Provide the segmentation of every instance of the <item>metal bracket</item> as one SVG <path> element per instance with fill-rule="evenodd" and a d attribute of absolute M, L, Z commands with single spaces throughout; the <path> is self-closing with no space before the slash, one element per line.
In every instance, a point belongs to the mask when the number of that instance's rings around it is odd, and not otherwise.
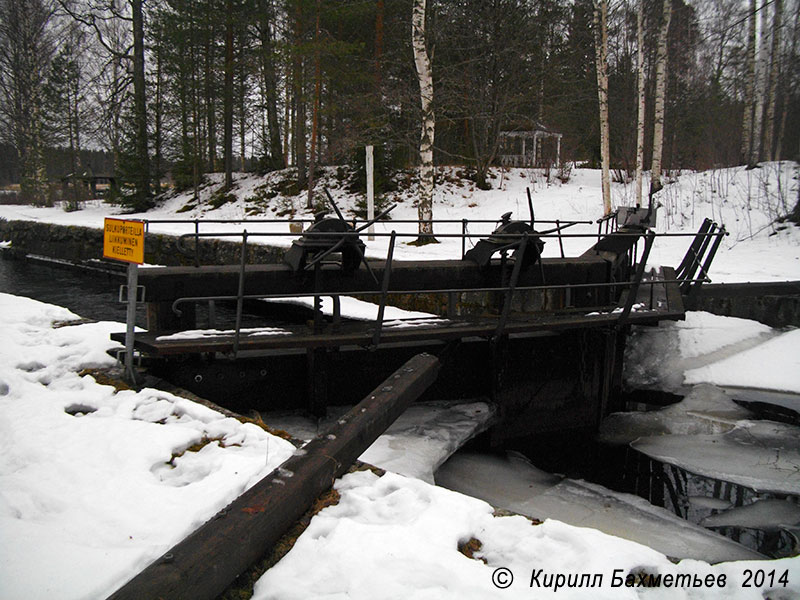
<path fill-rule="evenodd" d="M 145 303 L 146 286 L 142 285 L 136 285 L 136 303 L 138 304 Z M 121 284 L 119 288 L 119 292 L 118 303 L 127 303 L 128 285 L 126 284 Z"/>

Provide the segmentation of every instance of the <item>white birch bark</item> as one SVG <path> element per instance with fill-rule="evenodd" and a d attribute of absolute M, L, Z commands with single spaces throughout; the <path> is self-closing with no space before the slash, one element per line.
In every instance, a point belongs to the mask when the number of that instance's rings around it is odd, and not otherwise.
<path fill-rule="evenodd" d="M 761 21 L 759 35 L 759 50 L 757 64 L 757 70 L 755 96 L 755 104 L 753 121 L 753 135 L 749 165 L 754 167 L 762 157 L 762 138 L 767 79 L 769 58 L 768 13 L 765 5 L 771 0 L 762 0 L 761 13 Z"/>
<path fill-rule="evenodd" d="M 766 117 L 764 143 L 764 154 L 767 160 L 775 160 L 774 149 L 774 138 L 776 127 L 776 104 L 780 61 L 781 41 L 782 0 L 774 0 L 774 14 L 772 30 L 771 69 L 770 68 L 769 88 Z"/>
<path fill-rule="evenodd" d="M 430 59 L 425 42 L 425 26 L 426 0 L 414 0 L 412 12 L 412 45 L 416 70 L 420 89 L 420 97 L 422 116 L 422 122 L 419 151 L 420 155 L 420 183 L 418 205 L 418 217 L 420 221 L 418 243 L 427 243 L 437 241 L 433 238 L 432 217 L 432 211 L 434 182 L 433 149 L 435 130 L 435 119 L 433 109 L 433 82 Z"/>
<path fill-rule="evenodd" d="M 644 37 L 643 33 L 644 29 L 644 0 L 639 0 L 637 14 L 637 47 L 638 105 L 637 134 L 636 169 L 636 205 L 642 205 L 642 181 L 644 165 L 644 129 L 645 107 L 645 83 L 644 60 Z"/>
<path fill-rule="evenodd" d="M 607 215 L 611 213 L 610 186 L 610 157 L 608 99 L 607 34 L 607 0 L 594 0 L 594 26 L 599 109 L 601 154 L 602 170 L 601 180 L 604 214 Z"/>
<path fill-rule="evenodd" d="M 756 0 L 750 0 L 750 15 L 748 21 L 748 28 L 747 59 L 746 63 L 747 67 L 747 71 L 745 85 L 745 90 L 743 124 L 741 153 L 742 161 L 748 164 L 752 145 L 752 135 L 754 104 L 755 83 L 756 77 L 756 9 Z"/>
<path fill-rule="evenodd" d="M 651 194 L 663 188 L 661 181 L 663 143 L 663 137 L 665 110 L 666 75 L 667 67 L 667 39 L 671 16 L 671 0 L 664 0 L 663 11 L 663 19 L 659 35 L 657 54 L 655 93 L 653 151 L 651 170 Z"/>

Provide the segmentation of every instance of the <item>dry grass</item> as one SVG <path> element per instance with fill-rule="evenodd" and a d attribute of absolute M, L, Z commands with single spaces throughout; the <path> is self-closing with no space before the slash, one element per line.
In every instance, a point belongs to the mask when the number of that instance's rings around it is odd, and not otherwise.
<path fill-rule="evenodd" d="M 78 373 L 81 377 L 88 375 L 92 376 L 98 384 L 112 386 L 117 392 L 132 389 L 128 384 L 118 377 L 114 375 L 111 371 L 106 369 L 89 368 L 83 370 Z"/>
<path fill-rule="evenodd" d="M 482 546 L 482 542 L 474 537 L 472 537 L 467 540 L 459 542 L 458 547 L 459 552 L 469 558 L 475 560 L 479 560 L 487 564 L 487 561 L 483 558 L 476 557 L 475 554 L 481 550 Z"/>

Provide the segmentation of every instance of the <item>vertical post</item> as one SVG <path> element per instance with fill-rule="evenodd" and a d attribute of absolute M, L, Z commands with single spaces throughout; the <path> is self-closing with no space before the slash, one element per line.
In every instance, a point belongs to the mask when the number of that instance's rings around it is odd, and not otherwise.
<path fill-rule="evenodd" d="M 245 281 L 245 277 L 247 258 L 247 242 L 248 234 L 246 229 L 243 232 L 239 278 L 237 296 L 236 314 L 235 323 L 235 334 L 233 348 L 234 358 L 238 356 L 243 305 L 243 300 Z"/>
<path fill-rule="evenodd" d="M 127 272 L 127 302 L 126 325 L 125 348 L 125 373 L 129 382 L 136 385 L 136 375 L 133 362 L 133 354 L 136 311 L 137 292 L 138 284 L 138 264 L 134 263 L 128 263 Z"/>
<path fill-rule="evenodd" d="M 199 222 L 197 218 L 194 221 L 195 230 L 194 235 L 195 240 L 194 241 L 194 253 L 195 267 L 200 267 L 199 254 Z"/>
<path fill-rule="evenodd" d="M 557 143 L 556 162 L 556 168 L 560 168 L 561 164 L 560 157 L 561 141 L 561 137 L 560 135 L 555 139 L 557 139 Z"/>
<path fill-rule="evenodd" d="M 392 230 L 390 238 L 388 251 L 383 276 L 379 308 L 376 323 L 375 330 L 373 336 L 372 350 L 377 349 L 380 339 L 385 311 L 386 301 L 391 274 L 394 246 L 395 244 L 396 232 Z"/>
<path fill-rule="evenodd" d="M 374 195 L 374 187 L 373 146 L 369 144 L 366 148 L 366 163 L 367 207 L 367 220 L 371 221 L 375 218 Z M 374 240 L 374 224 L 370 224 L 368 228 L 368 240 Z"/>

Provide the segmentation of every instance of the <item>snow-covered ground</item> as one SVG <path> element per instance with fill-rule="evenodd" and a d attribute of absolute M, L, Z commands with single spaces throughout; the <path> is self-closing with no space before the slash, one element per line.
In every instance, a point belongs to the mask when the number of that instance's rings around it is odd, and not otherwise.
<path fill-rule="evenodd" d="M 124 326 L 105 322 L 54 327 L 52 323 L 76 318 L 67 310 L 0 292 L 0 598 L 103 598 L 290 455 L 294 446 L 260 429 L 159 390 L 117 391 L 80 370 L 110 364 L 108 334 Z M 678 598 L 787 599 L 800 597 L 800 558 L 708 564 L 716 559 L 710 542 L 703 560 L 686 559 L 674 564 L 665 554 L 681 554 L 663 545 L 661 551 L 593 529 L 613 524 L 615 535 L 632 528 L 644 544 L 660 526 L 657 514 L 623 495 L 540 473 L 529 482 L 541 503 L 536 512 L 549 519 L 537 526 L 522 516 L 499 516 L 487 502 L 392 472 L 381 477 L 360 471 L 335 482 L 342 500 L 315 516 L 295 547 L 256 584 L 255 598 L 522 598 L 558 596 L 570 598 Z M 751 171 L 732 169 L 683 175 L 662 192 L 659 230 L 694 232 L 705 215 L 723 221 L 731 232 L 710 272 L 716 281 L 800 280 L 800 232 L 794 227 L 772 232 L 769 223 L 797 194 L 796 165 L 785 163 Z M 717 384 L 800 391 L 796 332 L 775 331 L 756 324 L 691 314 L 685 324 L 663 325 L 639 336 L 627 360 L 650 353 L 654 363 L 671 363 L 679 374 L 671 389 Z M 508 209 L 527 219 L 525 187 L 532 187 L 537 219 L 593 219 L 599 216 L 599 177 L 596 171 L 575 170 L 570 184 L 546 184 L 536 172 L 520 169 L 496 175 L 494 191 L 484 192 L 447 182 L 438 187 L 434 210 L 436 218 L 496 218 Z M 417 461 L 410 449 L 415 435 L 426 440 L 436 422 L 448 422 L 451 434 L 420 453 L 428 462 L 413 475 L 427 477 L 454 439 L 469 435 L 466 411 L 484 411 L 483 406 L 440 407 L 435 419 L 414 418 L 371 448 L 371 460 L 402 470 Z M 699 437 L 743 435 L 747 416 L 713 392 L 654 420 L 662 441 L 696 426 Z M 116 210 L 97 201 L 79 212 L 2 205 L 0 217 L 97 226 Z M 264 181 L 238 176 L 241 199 L 204 214 L 209 218 L 243 218 L 252 204 L 243 199 Z M 419 249 L 402 243 L 395 252 L 398 258 L 459 257 L 460 241 L 444 239 L 444 243 Z M 725 522 L 796 518 L 791 506 L 755 504 L 749 514 L 727 513 Z M 703 537 L 676 522 L 652 537 L 652 543 L 702 547 Z M 688 246 L 689 238 L 662 239 L 650 259 L 653 264 L 678 264 Z M 202 217 L 200 208 L 176 215 L 188 198 L 173 198 L 142 218 Z M 780 452 L 782 473 L 795 477 L 797 444 Z M 635 583 L 648 574 L 661 577 L 661 589 L 618 585 L 630 573 Z M 659 365 L 645 365 L 639 375 L 652 386 L 659 385 Z M 393 214 L 397 220 L 417 216 L 408 196 Z M 471 559 L 457 549 L 473 537 L 481 543 Z M 566 240 L 567 254 L 583 252 L 589 240 Z M 630 188 L 614 187 L 616 204 L 629 204 Z M 528 502 L 524 489 L 508 479 L 505 490 Z M 386 253 L 386 240 L 367 242 L 375 257 Z M 335 187 L 334 195 L 347 210 L 354 200 Z M 178 225 L 152 224 L 152 231 L 184 231 Z M 558 242 L 550 240 L 545 254 L 557 255 Z M 279 200 L 299 208 L 303 198 Z M 621 522 L 625 511 L 642 522 Z M 393 450 L 393 443 L 404 448 L 401 462 Z M 572 518 L 573 526 L 555 519 Z"/>
<path fill-rule="evenodd" d="M 773 224 L 775 218 L 789 212 L 797 199 L 798 165 L 790 161 L 765 164 L 751 171 L 738 167 L 696 173 L 689 172 L 673 177 L 655 199 L 663 205 L 658 212 L 656 231 L 694 234 L 706 216 L 725 225 L 730 234 L 725 240 L 712 266 L 711 277 L 716 282 L 800 280 L 800 231 L 795 227 L 782 228 Z M 409 237 L 400 237 L 394 252 L 395 259 L 459 258 L 461 254 L 461 239 L 440 236 L 444 234 L 461 234 L 461 219 L 489 220 L 493 223 L 471 223 L 467 230 L 473 237 L 466 248 L 494 228 L 493 224 L 505 212 L 512 211 L 515 218 L 529 219 L 526 188 L 531 189 L 536 220 L 589 221 L 593 224 L 566 229 L 565 235 L 598 233 L 594 221 L 602 215 L 599 170 L 573 169 L 568 184 L 554 179 L 548 183 L 539 169 L 494 169 L 491 190 L 479 190 L 467 180 L 456 177 L 458 167 L 440 167 L 434 199 L 434 219 L 458 221 L 434 227 L 441 243 L 420 248 L 407 244 L 415 238 L 416 225 L 397 221 L 417 219 L 413 186 L 386 195 L 386 201 L 398 203 L 391 215 L 393 220 L 375 225 L 377 237 L 371 242 L 363 235 L 369 257 L 386 257 L 389 231 L 394 230 Z M 283 171 L 261 176 L 235 173 L 234 200 L 213 210 L 207 202 L 221 188 L 221 174 L 209 175 L 209 184 L 200 189 L 199 202 L 192 200 L 192 191 L 172 195 L 147 213 L 127 215 L 133 219 L 275 219 L 279 213 L 296 218 L 313 218 L 313 211 L 305 210 L 306 193 L 263 199 L 287 176 Z M 101 228 L 105 217 L 121 213 L 119 208 L 97 201 L 87 201 L 83 210 L 67 213 L 60 207 L 0 206 L 0 216 L 10 220 L 33 220 Z M 650 257 L 651 264 L 677 266 L 685 254 L 691 239 L 687 237 L 658 238 Z M 322 187 L 326 185 L 346 216 L 351 216 L 359 196 L 348 192 L 335 176 L 336 168 L 328 167 L 318 183 L 317 198 L 322 199 Z M 282 234 L 278 237 L 250 237 L 248 242 L 289 246 L 292 241 L 286 224 L 247 223 L 248 233 L 269 232 Z M 617 183 L 612 185 L 613 206 L 634 205 L 633 186 Z M 150 231 L 164 233 L 193 233 L 194 223 L 151 223 Z M 578 255 L 593 243 L 591 238 L 565 237 L 565 255 Z M 242 232 L 242 224 L 209 223 L 201 226 L 200 232 Z M 544 256 L 560 255 L 558 239 L 547 238 Z M 549 229 L 553 224 L 539 223 L 537 230 Z"/>

